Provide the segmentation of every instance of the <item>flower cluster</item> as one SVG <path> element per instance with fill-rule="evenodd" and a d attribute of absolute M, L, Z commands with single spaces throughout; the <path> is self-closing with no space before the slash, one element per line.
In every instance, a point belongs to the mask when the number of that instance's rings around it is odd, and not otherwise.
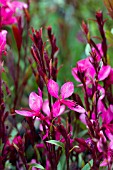
<path fill-rule="evenodd" d="M 67 169 L 69 169 L 69 158 L 74 152 L 79 153 L 88 150 L 90 151 L 90 155 L 93 160 L 93 164 L 92 168 L 97 169 L 102 166 L 106 166 L 110 169 L 112 165 L 113 153 L 113 149 L 112 145 L 113 141 L 113 129 L 112 131 L 113 123 L 113 100 L 112 94 L 111 87 L 113 83 L 113 68 L 108 64 L 107 55 L 107 46 L 105 34 L 104 29 L 104 24 L 103 17 L 101 11 L 96 13 L 96 21 L 99 27 L 102 38 L 102 43 L 97 44 L 90 38 L 89 40 L 89 31 L 85 23 L 82 24 L 82 27 L 87 39 L 90 46 L 90 55 L 86 58 L 81 60 L 76 63 L 76 67 L 72 68 L 72 74 L 76 81 L 81 83 L 77 86 L 82 88 L 84 95 L 84 102 L 80 99 L 80 95 L 74 94 L 74 84 L 71 82 L 67 82 L 61 86 L 60 95 L 59 94 L 59 86 L 56 81 L 57 66 L 55 68 L 56 58 L 56 52 L 58 49 L 56 45 L 54 35 L 52 35 L 50 26 L 48 29 L 48 37 L 50 41 L 51 45 L 52 51 L 50 59 L 47 52 L 44 48 L 44 44 L 42 38 L 42 30 L 36 31 L 36 33 L 33 29 L 33 36 L 31 36 L 34 43 L 31 51 L 33 55 L 35 62 L 38 63 L 37 69 L 40 74 L 40 82 L 39 87 L 38 94 L 31 92 L 29 98 L 29 105 L 30 109 L 15 110 L 16 113 L 22 115 L 26 117 L 32 117 L 35 123 L 36 128 L 36 122 L 40 122 L 39 128 L 41 132 L 45 131 L 41 136 L 44 142 L 51 142 L 45 144 L 48 149 L 49 155 L 47 160 L 48 164 L 47 169 L 52 169 L 54 164 L 57 169 L 57 164 L 60 157 L 58 150 L 51 153 L 49 151 L 55 147 L 50 144 L 56 144 L 56 142 L 60 142 L 64 148 L 65 152 L 67 165 Z M 65 128 L 65 126 L 62 122 L 62 117 L 66 115 L 69 117 L 71 112 L 74 114 L 78 115 L 79 120 L 85 125 L 89 135 L 88 139 L 84 139 L 76 137 L 72 139 L 73 129 L 71 124 L 72 120 L 68 121 L 68 128 Z M 48 95 L 48 99 L 43 101 L 44 95 L 42 90 L 45 84 Z M 51 155 L 54 155 L 54 161 L 51 160 Z M 77 147 L 74 146 L 76 142 L 79 143 Z M 68 99 L 71 95 L 74 99 Z M 48 151 L 44 148 L 46 153 Z M 40 145 L 37 146 L 40 148 Z"/>
<path fill-rule="evenodd" d="M 2 150 L 0 156 L 0 169 L 7 168 L 8 163 L 17 169 L 36 169 L 34 168 L 50 170 L 65 169 L 69 170 L 73 169 L 80 169 L 85 165 L 85 169 L 97 170 L 101 167 L 105 167 L 109 170 L 111 170 L 113 166 L 113 96 L 112 92 L 113 78 L 113 69 L 108 60 L 108 45 L 106 35 L 104 28 L 105 20 L 103 19 L 103 15 L 101 11 L 96 12 L 96 21 L 101 38 L 99 37 L 100 42 L 95 44 L 95 42 L 90 34 L 89 28 L 85 22 L 82 22 L 82 28 L 90 48 L 89 56 L 78 61 L 72 71 L 72 75 L 79 84 L 76 87 L 82 94 L 75 93 L 74 83 L 70 81 L 66 82 L 59 88 L 58 73 L 59 72 L 57 55 L 59 51 L 56 42 L 56 38 L 52 32 L 51 26 L 47 27 L 47 41 L 45 42 L 42 35 L 42 28 L 38 30 L 32 29 L 32 33 L 29 35 L 32 41 L 31 52 L 32 57 L 27 58 L 27 48 L 25 45 L 25 50 L 24 63 L 28 59 L 30 66 L 26 72 L 23 79 L 20 84 L 20 67 L 22 39 L 23 26 L 22 25 L 22 17 L 19 18 L 20 12 L 23 9 L 28 18 L 28 11 L 24 10 L 29 6 L 26 3 L 17 1 L 5 0 L 0 0 L 0 13 L 1 17 L 0 24 L 0 73 L 4 72 L 2 58 L 2 54 L 5 53 L 6 39 L 7 31 L 3 29 L 8 25 L 13 25 L 13 31 L 16 42 L 18 54 L 18 57 L 16 74 L 12 73 L 14 82 L 15 94 L 13 106 L 10 111 L 6 111 L 2 86 L 3 82 L 6 89 L 6 92 L 9 93 L 7 85 L 2 80 L 1 73 L 0 76 L 0 129 L 1 133 L 0 136 L 2 145 L 1 148 Z M 19 102 L 22 98 L 22 94 L 32 71 L 38 91 L 31 91 L 29 97 L 29 108 L 24 107 L 19 110 Z M 108 12 L 112 17 L 111 8 L 113 4 L 109 0 L 108 7 L 110 2 L 111 4 Z M 6 122 L 11 122 L 14 127 L 6 126 Z M 60 165 L 64 161 L 64 166 Z M 26 41 L 26 46 L 27 45 L 27 38 Z M 29 20 L 27 24 L 29 25 Z M 22 120 L 17 120 L 19 118 Z"/>
<path fill-rule="evenodd" d="M 27 4 L 23 2 L 16 1 L 6 0 L 0 0 L 0 19 L 1 17 L 0 22 L 0 45 L 1 43 L 0 48 L 0 57 L 5 50 L 6 43 L 6 39 L 7 31 L 2 29 L 4 26 L 11 25 L 15 23 L 17 23 L 17 18 L 19 14 L 19 11 L 23 9 L 23 8 L 27 8 Z"/>

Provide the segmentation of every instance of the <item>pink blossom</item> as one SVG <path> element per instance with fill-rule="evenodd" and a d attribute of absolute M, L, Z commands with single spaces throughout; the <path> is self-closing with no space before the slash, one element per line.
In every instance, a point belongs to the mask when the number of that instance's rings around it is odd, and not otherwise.
<path fill-rule="evenodd" d="M 48 90 L 48 91 L 50 94 L 52 96 L 58 99 L 57 103 L 58 102 L 56 105 L 58 105 L 58 107 L 60 106 L 59 103 L 62 104 L 60 103 L 67 105 L 65 106 L 71 107 L 75 106 L 75 102 L 74 102 L 71 100 L 65 100 L 65 98 L 67 98 L 71 96 L 73 94 L 74 90 L 74 86 L 72 82 L 68 82 L 64 84 L 61 88 L 60 93 L 61 93 L 60 96 L 58 96 L 59 86 L 55 81 L 50 79 L 48 82 L 47 86 Z"/>
<path fill-rule="evenodd" d="M 76 81 L 81 82 L 80 76 L 79 73 L 82 74 L 82 77 L 83 75 L 86 81 L 86 84 L 88 84 L 92 83 L 95 78 L 96 74 L 95 68 L 94 68 L 92 64 L 93 60 L 94 59 L 90 56 L 77 62 L 76 67 L 72 69 L 72 74 Z M 92 52 L 95 52 L 96 56 L 96 60 L 98 64 L 99 62 L 100 69 L 98 75 L 98 80 L 101 81 L 106 79 L 109 75 L 111 71 L 111 68 L 108 64 L 107 66 L 103 65 L 102 59 L 103 53 L 102 49 L 101 44 L 97 44 L 97 46 L 98 52 L 96 49 L 92 48 Z"/>
<path fill-rule="evenodd" d="M 16 113 L 21 115 L 29 117 L 38 116 L 40 113 L 40 111 L 42 107 L 43 102 L 42 97 L 38 95 L 34 92 L 31 92 L 29 98 L 29 105 L 30 109 L 23 110 L 25 109 L 19 110 L 15 110 Z"/>
<path fill-rule="evenodd" d="M 2 15 L 1 20 L 1 26 L 14 24 L 15 22 L 16 24 L 17 20 L 15 16 L 15 15 L 17 12 L 17 10 L 22 10 L 23 8 L 27 8 L 27 4 L 23 2 L 15 1 L 14 1 L 6 0 L 8 1 L 4 0 L 0 0 L 1 5 L 2 3 L 1 8 L 1 17 Z"/>
<path fill-rule="evenodd" d="M 59 102 L 58 101 L 56 102 L 52 105 L 52 109 L 53 117 L 59 116 L 60 115 L 64 113 L 65 109 L 65 105 L 63 105 L 59 106 Z M 42 109 L 45 114 L 49 116 L 51 115 L 50 109 L 49 106 L 49 101 L 47 100 L 46 99 L 43 103 Z M 58 103 L 57 104 L 57 102 L 58 102 Z M 57 113 L 57 114 L 56 115 L 56 113 Z"/>
<path fill-rule="evenodd" d="M 74 84 L 72 82 L 68 82 L 63 85 L 62 86 L 60 92 L 60 97 L 58 94 L 59 90 L 59 86 L 55 81 L 50 79 L 48 82 L 47 86 L 48 90 L 48 91 L 50 94 L 52 96 L 56 98 L 57 98 L 57 100 L 53 105 L 52 110 L 55 116 L 57 113 L 57 116 L 60 111 L 60 105 L 63 104 L 65 105 L 70 109 L 80 113 L 84 113 L 85 111 L 85 109 L 78 105 L 72 100 L 65 99 L 71 96 L 73 94 L 74 90 Z"/>
<path fill-rule="evenodd" d="M 78 74 L 79 72 L 84 75 L 84 77 L 86 80 L 86 84 L 90 84 L 95 78 L 96 72 L 93 66 L 90 61 L 91 60 L 89 56 L 88 58 L 81 60 L 77 62 L 77 66 L 76 67 L 72 69 L 72 74 L 76 81 L 81 82 L 80 78 Z M 112 68 L 108 65 L 106 66 L 102 65 L 99 71 L 98 76 L 98 80 L 100 81 L 104 80 L 109 76 L 111 69 Z"/>

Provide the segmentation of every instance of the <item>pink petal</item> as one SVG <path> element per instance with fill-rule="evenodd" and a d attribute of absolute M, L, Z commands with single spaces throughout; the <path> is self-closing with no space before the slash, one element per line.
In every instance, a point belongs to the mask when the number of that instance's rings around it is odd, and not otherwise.
<path fill-rule="evenodd" d="M 5 5 L 6 5 L 8 0 L 0 0 L 0 4 Z"/>
<path fill-rule="evenodd" d="M 61 105 L 60 108 L 60 110 L 59 115 L 63 114 L 65 110 L 65 105 Z"/>
<path fill-rule="evenodd" d="M 105 79 L 109 76 L 111 68 L 108 64 L 107 66 L 102 66 L 101 70 L 100 70 L 98 75 L 98 79 L 101 81 Z"/>
<path fill-rule="evenodd" d="M 59 115 L 60 109 L 60 104 L 59 100 L 57 101 L 53 104 L 52 109 L 53 117 L 57 117 Z"/>
<path fill-rule="evenodd" d="M 47 86 L 48 90 L 48 91 L 50 94 L 52 96 L 56 98 L 58 98 L 59 85 L 53 80 L 51 78 L 48 82 Z"/>
<path fill-rule="evenodd" d="M 50 115 L 50 111 L 49 104 L 48 100 L 45 100 L 43 103 L 42 108 L 43 112 L 47 115 L 49 116 Z"/>
<path fill-rule="evenodd" d="M 81 122 L 85 124 L 86 125 L 87 125 L 86 120 L 86 115 L 83 113 L 82 113 L 79 118 Z"/>
<path fill-rule="evenodd" d="M 22 10 L 23 8 L 27 8 L 28 7 L 26 3 L 17 1 L 15 1 L 11 2 L 10 4 L 8 4 L 11 9 L 14 10 L 18 9 Z"/>
<path fill-rule="evenodd" d="M 104 158 L 104 159 L 100 165 L 100 167 L 105 166 L 107 166 L 111 160 L 110 156 L 108 156 L 108 159 Z"/>
<path fill-rule="evenodd" d="M 1 9 L 1 14 L 3 18 L 2 17 L 1 24 L 3 25 L 7 25 L 12 24 L 17 22 L 16 17 L 12 16 L 14 15 L 14 13 L 9 7 L 5 6 L 4 5 Z"/>
<path fill-rule="evenodd" d="M 31 111 L 21 110 L 15 110 L 16 113 L 21 115 L 24 116 L 31 117 L 35 116 L 35 113 Z"/>
<path fill-rule="evenodd" d="M 63 99 L 66 98 L 70 97 L 73 93 L 74 91 L 74 84 L 72 82 L 68 82 L 64 84 L 61 88 L 61 96 Z"/>
<path fill-rule="evenodd" d="M 105 132 L 109 140 L 113 141 L 113 135 L 111 131 L 110 133 L 110 131 L 107 127 L 105 131 Z"/>
<path fill-rule="evenodd" d="M 71 109 L 79 113 L 85 113 L 86 112 L 84 108 L 79 105 L 76 106 L 72 108 Z"/>
<path fill-rule="evenodd" d="M 113 152 L 113 141 L 111 141 L 110 140 L 109 147 Z"/>
<path fill-rule="evenodd" d="M 41 97 L 36 94 L 35 92 L 31 92 L 29 98 L 29 106 L 31 109 L 32 110 L 37 112 L 41 109 L 42 105 L 43 102 Z"/>

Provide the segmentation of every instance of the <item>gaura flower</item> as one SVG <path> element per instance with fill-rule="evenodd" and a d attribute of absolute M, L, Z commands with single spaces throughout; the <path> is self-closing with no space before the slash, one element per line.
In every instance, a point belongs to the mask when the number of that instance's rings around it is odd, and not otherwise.
<path fill-rule="evenodd" d="M 48 116 L 50 116 L 51 115 L 51 112 L 53 113 L 53 117 L 56 117 L 64 113 L 65 110 L 65 105 L 62 105 L 60 106 L 60 110 L 58 109 L 58 112 L 57 112 L 57 106 L 54 106 L 58 104 L 54 104 L 52 105 L 52 109 L 50 113 L 49 102 L 48 100 L 46 100 L 43 102 L 42 110 L 43 110 L 43 112 Z M 59 108 L 59 107 L 58 107 Z"/>
<path fill-rule="evenodd" d="M 95 78 L 96 72 L 93 66 L 90 61 L 90 57 L 85 58 L 87 59 L 83 59 L 77 62 L 77 66 L 76 67 L 72 69 L 72 74 L 76 81 L 81 82 L 80 78 L 78 74 L 79 73 L 85 74 L 84 75 L 85 80 L 86 78 L 86 84 L 90 84 Z M 99 71 L 98 76 L 98 80 L 100 81 L 104 80 L 109 76 L 111 68 L 108 64 L 107 66 L 102 65 Z"/>
<path fill-rule="evenodd" d="M 31 92 L 29 98 L 29 105 L 30 109 L 27 109 L 23 110 L 25 109 L 19 110 L 15 110 L 16 113 L 21 115 L 29 117 L 38 116 L 40 113 L 40 111 L 42 107 L 43 102 L 42 97 L 38 95 L 34 92 Z"/>
<path fill-rule="evenodd" d="M 17 10 L 22 10 L 23 8 L 27 8 L 27 4 L 23 2 L 16 1 L 4 0 L 0 0 L 1 8 L 1 26 L 14 24 L 15 22 L 16 24 L 17 20 L 15 16 L 15 15 L 17 12 Z"/>
<path fill-rule="evenodd" d="M 62 86 L 60 91 L 60 95 L 58 95 L 59 90 L 59 86 L 54 80 L 50 79 L 48 82 L 47 86 L 48 90 L 48 92 L 49 92 L 51 96 L 55 97 L 57 100 L 53 105 L 54 114 L 55 112 L 58 113 L 59 113 L 61 104 L 64 104 L 65 105 L 70 109 L 80 113 L 84 113 L 85 111 L 85 109 L 78 105 L 72 100 L 65 99 L 71 96 L 73 94 L 74 90 L 74 84 L 72 82 L 68 82 L 63 85 Z"/>
<path fill-rule="evenodd" d="M 81 73 L 83 79 L 84 76 L 86 83 L 87 84 L 91 84 L 95 78 L 96 74 L 95 68 L 94 67 L 92 63 L 93 62 L 93 58 L 90 56 L 77 62 L 76 67 L 75 66 L 72 70 L 72 74 L 76 81 L 81 82 L 80 75 Z M 97 45 L 97 50 L 93 48 L 92 49 L 92 53 L 93 51 L 96 55 L 96 61 L 100 68 L 98 74 L 98 80 L 100 81 L 104 80 L 109 76 L 111 69 L 112 68 L 108 65 L 105 66 L 103 63 L 102 59 L 103 53 L 101 44 L 97 44 L 96 47 Z"/>

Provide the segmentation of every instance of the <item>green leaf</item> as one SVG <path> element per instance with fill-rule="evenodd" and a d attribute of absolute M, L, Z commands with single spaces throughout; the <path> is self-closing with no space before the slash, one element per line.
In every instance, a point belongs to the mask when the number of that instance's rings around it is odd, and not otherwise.
<path fill-rule="evenodd" d="M 52 144 L 53 144 L 57 146 L 62 147 L 63 151 L 65 149 L 64 144 L 61 142 L 54 140 L 50 140 L 45 142 Z"/>
<path fill-rule="evenodd" d="M 66 169 L 66 159 L 65 154 L 62 154 L 58 163 L 57 170 L 62 170 Z"/>
<path fill-rule="evenodd" d="M 35 163 L 31 164 L 30 165 L 30 166 L 28 170 L 32 170 L 32 167 L 38 168 L 42 170 L 46 170 L 45 169 L 42 165 Z"/>
<path fill-rule="evenodd" d="M 81 169 L 84 170 L 91 170 L 91 168 L 93 165 L 93 159 L 92 159 Z"/>

